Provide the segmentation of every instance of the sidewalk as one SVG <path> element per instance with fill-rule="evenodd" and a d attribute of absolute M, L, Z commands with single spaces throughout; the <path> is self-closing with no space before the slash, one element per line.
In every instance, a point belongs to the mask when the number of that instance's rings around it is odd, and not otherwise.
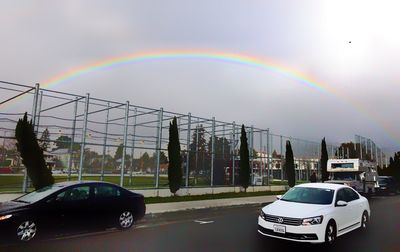
<path fill-rule="evenodd" d="M 259 204 L 267 203 L 272 202 L 276 200 L 276 195 L 271 195 L 267 196 L 246 197 L 236 198 L 219 199 L 207 200 L 191 201 L 168 203 L 164 203 L 146 204 L 146 214 L 152 214 L 159 213 L 180 211 L 192 209 L 200 209 L 216 207 L 236 206 L 240 205 Z"/>
<path fill-rule="evenodd" d="M 180 211 L 192 209 L 200 209 L 216 207 L 235 206 L 239 205 L 258 204 L 272 202 L 276 200 L 276 195 L 271 195 L 267 196 L 244 197 L 236 198 L 216 199 L 210 200 L 188 201 L 181 202 L 165 203 L 146 204 L 146 214 L 154 214 L 159 213 Z M 0 194 L 0 202 L 2 202 L 14 199 L 18 197 L 23 194 Z"/>

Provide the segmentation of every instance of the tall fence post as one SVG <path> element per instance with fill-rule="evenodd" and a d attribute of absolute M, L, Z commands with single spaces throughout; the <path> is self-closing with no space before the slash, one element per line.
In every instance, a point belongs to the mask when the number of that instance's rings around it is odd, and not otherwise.
<path fill-rule="evenodd" d="M 107 106 L 107 111 L 105 125 L 105 134 L 103 142 L 103 151 L 102 155 L 101 172 L 101 181 L 104 181 L 104 177 L 105 161 L 106 152 L 107 146 L 108 130 L 109 122 L 109 118 L 110 104 L 108 101 Z"/>
<path fill-rule="evenodd" d="M 75 137 L 76 123 L 77 112 L 78 104 L 78 98 L 76 97 L 74 104 L 74 117 L 72 125 L 72 133 L 70 145 L 69 150 L 68 170 L 68 182 L 71 178 L 71 173 L 73 158 L 73 150 Z"/>
<path fill-rule="evenodd" d="M 253 163 L 254 157 L 254 139 L 253 137 L 254 133 L 254 129 L 253 124 L 250 129 L 250 160 L 251 178 L 251 182 L 250 184 L 254 186 L 254 161 Z"/>
<path fill-rule="evenodd" d="M 222 143 L 222 158 L 225 162 L 225 145 L 226 141 L 224 140 L 226 139 L 225 134 L 225 124 L 223 124 L 222 128 L 223 126 L 222 132 L 223 130 Z"/>
<path fill-rule="evenodd" d="M 120 186 L 123 187 L 124 183 L 125 162 L 126 151 L 127 147 L 127 135 L 129 120 L 129 101 L 126 101 L 125 116 L 124 130 L 123 141 L 123 149 L 121 167 Z"/>
<path fill-rule="evenodd" d="M 82 133 L 81 140 L 80 160 L 79 168 L 78 179 L 80 182 L 82 179 L 82 174 L 84 157 L 84 153 L 86 141 L 87 125 L 88 116 L 89 104 L 89 93 L 87 93 L 85 101 L 84 116 Z"/>
<path fill-rule="evenodd" d="M 283 151 L 283 138 L 281 134 L 280 137 L 280 146 L 281 162 L 280 166 L 281 170 L 281 181 L 283 181 L 284 175 L 283 168 L 284 164 L 283 163 L 284 158 L 283 154 L 284 156 Z"/>
<path fill-rule="evenodd" d="M 235 148 L 236 142 L 235 144 L 236 138 L 236 129 L 235 121 L 233 121 L 232 136 L 232 183 L 234 187 L 235 185 L 235 153 Z"/>
<path fill-rule="evenodd" d="M 38 105 L 37 116 L 36 128 L 35 133 L 37 136 L 38 137 L 39 128 L 40 120 L 41 111 L 42 103 L 43 95 L 43 91 L 40 91 L 39 101 Z"/>
<path fill-rule="evenodd" d="M 160 155 L 162 135 L 163 115 L 163 108 L 160 108 L 159 115 L 158 114 L 159 119 L 158 126 L 156 152 L 156 159 L 157 157 L 156 164 L 156 187 L 158 190 L 159 186 L 159 182 L 160 164 Z"/>
<path fill-rule="evenodd" d="M 260 185 L 264 185 L 264 177 L 265 161 L 265 151 L 263 151 L 263 146 L 262 142 L 263 132 L 264 131 L 260 130 L 260 146 L 259 150 L 260 160 L 260 173 L 262 184 Z"/>
<path fill-rule="evenodd" d="M 267 160 L 266 159 L 267 163 L 267 186 L 271 185 L 270 184 L 270 168 L 271 170 L 270 163 L 271 163 L 270 154 L 271 153 L 270 150 L 271 146 L 270 148 L 270 133 L 268 128 L 267 130 L 267 144 L 266 148 Z"/>
<path fill-rule="evenodd" d="M 32 111 L 32 122 L 35 128 L 35 126 L 36 114 L 37 110 L 39 91 L 40 87 L 39 83 L 36 83 L 35 88 L 34 96 L 33 100 Z M 26 193 L 28 188 L 28 179 L 27 168 L 25 167 L 24 173 L 24 177 L 23 181 L 22 190 L 25 194 Z"/>
<path fill-rule="evenodd" d="M 131 168 L 130 172 L 129 185 L 132 186 L 133 182 L 132 176 L 134 164 L 134 156 L 135 146 L 136 132 L 137 114 L 137 108 L 135 108 L 134 110 L 134 114 L 133 131 L 132 140 L 131 157 Z"/>
<path fill-rule="evenodd" d="M 187 148 L 186 163 L 185 180 L 185 185 L 187 189 L 189 186 L 189 176 L 190 158 L 190 146 L 191 128 L 191 113 L 188 113 L 188 118 L 187 135 L 187 142 L 186 144 Z"/>
<path fill-rule="evenodd" d="M 212 188 L 214 185 L 213 181 L 214 177 L 214 168 L 215 150 L 215 117 L 212 117 L 212 128 L 211 145 L 212 145 L 211 152 L 211 184 L 210 184 Z"/>

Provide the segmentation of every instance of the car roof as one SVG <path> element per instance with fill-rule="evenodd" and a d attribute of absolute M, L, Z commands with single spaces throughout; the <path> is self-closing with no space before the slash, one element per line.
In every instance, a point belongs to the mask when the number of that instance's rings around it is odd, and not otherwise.
<path fill-rule="evenodd" d="M 56 183 L 54 185 L 63 187 L 75 185 L 93 184 L 102 184 L 115 185 L 115 184 L 107 182 L 99 181 L 89 181 L 82 180 L 84 181 L 67 181 Z"/>
<path fill-rule="evenodd" d="M 298 185 L 295 187 L 303 187 L 314 188 L 329 189 L 336 190 L 342 188 L 348 187 L 348 186 L 340 184 L 326 183 L 306 183 Z"/>

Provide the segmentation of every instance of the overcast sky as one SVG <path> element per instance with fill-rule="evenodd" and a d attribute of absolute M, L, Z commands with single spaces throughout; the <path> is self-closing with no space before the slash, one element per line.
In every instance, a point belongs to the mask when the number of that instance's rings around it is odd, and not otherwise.
<path fill-rule="evenodd" d="M 30 1 L 2 0 L 0 10 L 0 79 L 15 82 L 30 84 L 44 81 L 71 68 L 116 56 L 147 51 L 178 49 L 202 49 L 252 55 L 256 57 L 269 59 L 302 72 L 329 86 L 367 112 L 363 114 L 336 96 L 322 93 L 299 82 L 276 73 L 251 67 L 204 60 L 165 60 L 126 65 L 116 68 L 91 73 L 57 86 L 57 90 L 82 94 L 89 92 L 96 97 L 123 101 L 130 100 L 133 104 L 165 109 L 182 113 L 191 112 L 196 115 L 210 118 L 214 116 L 219 120 L 241 122 L 261 128 L 270 128 L 273 132 L 318 141 L 325 136 L 331 143 L 353 140 L 354 134 L 360 134 L 371 138 L 379 145 L 391 151 L 400 149 L 398 105 L 399 94 L 400 36 L 398 32 L 400 1 L 338 1 L 306 0 L 254 1 L 243 0 L 161 1 L 66 1 L 40 0 Z"/>

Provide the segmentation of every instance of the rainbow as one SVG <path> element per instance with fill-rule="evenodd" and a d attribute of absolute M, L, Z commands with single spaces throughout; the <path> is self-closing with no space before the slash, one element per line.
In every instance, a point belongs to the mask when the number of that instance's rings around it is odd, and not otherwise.
<path fill-rule="evenodd" d="M 332 88 L 317 81 L 314 78 L 287 66 L 282 65 L 275 61 L 268 59 L 256 57 L 244 54 L 221 52 L 209 50 L 167 50 L 169 51 L 145 52 L 137 53 L 110 58 L 93 63 L 73 68 L 65 72 L 59 74 L 41 83 L 41 86 L 47 88 L 52 88 L 63 83 L 79 77 L 86 74 L 119 66 L 133 63 L 164 60 L 202 60 L 215 61 L 246 66 L 270 71 L 287 77 L 319 91 L 330 93 L 335 92 Z"/>
<path fill-rule="evenodd" d="M 399 144 L 400 140 L 394 130 L 391 130 L 389 125 L 385 125 L 381 119 L 372 117 L 369 112 L 359 104 L 355 102 L 344 94 L 337 91 L 333 86 L 320 82 L 311 76 L 285 65 L 279 63 L 271 59 L 262 58 L 240 53 L 223 52 L 212 50 L 204 50 L 194 49 L 192 50 L 168 50 L 134 53 L 105 59 L 97 62 L 76 67 L 68 70 L 40 83 L 42 88 L 53 88 L 87 74 L 129 64 L 165 60 L 201 60 L 221 62 L 225 63 L 241 65 L 268 71 L 286 77 L 304 85 L 305 86 L 326 94 L 331 95 L 348 104 L 365 117 L 375 124 L 384 129 L 385 133 L 392 139 L 397 139 L 396 143 Z"/>

